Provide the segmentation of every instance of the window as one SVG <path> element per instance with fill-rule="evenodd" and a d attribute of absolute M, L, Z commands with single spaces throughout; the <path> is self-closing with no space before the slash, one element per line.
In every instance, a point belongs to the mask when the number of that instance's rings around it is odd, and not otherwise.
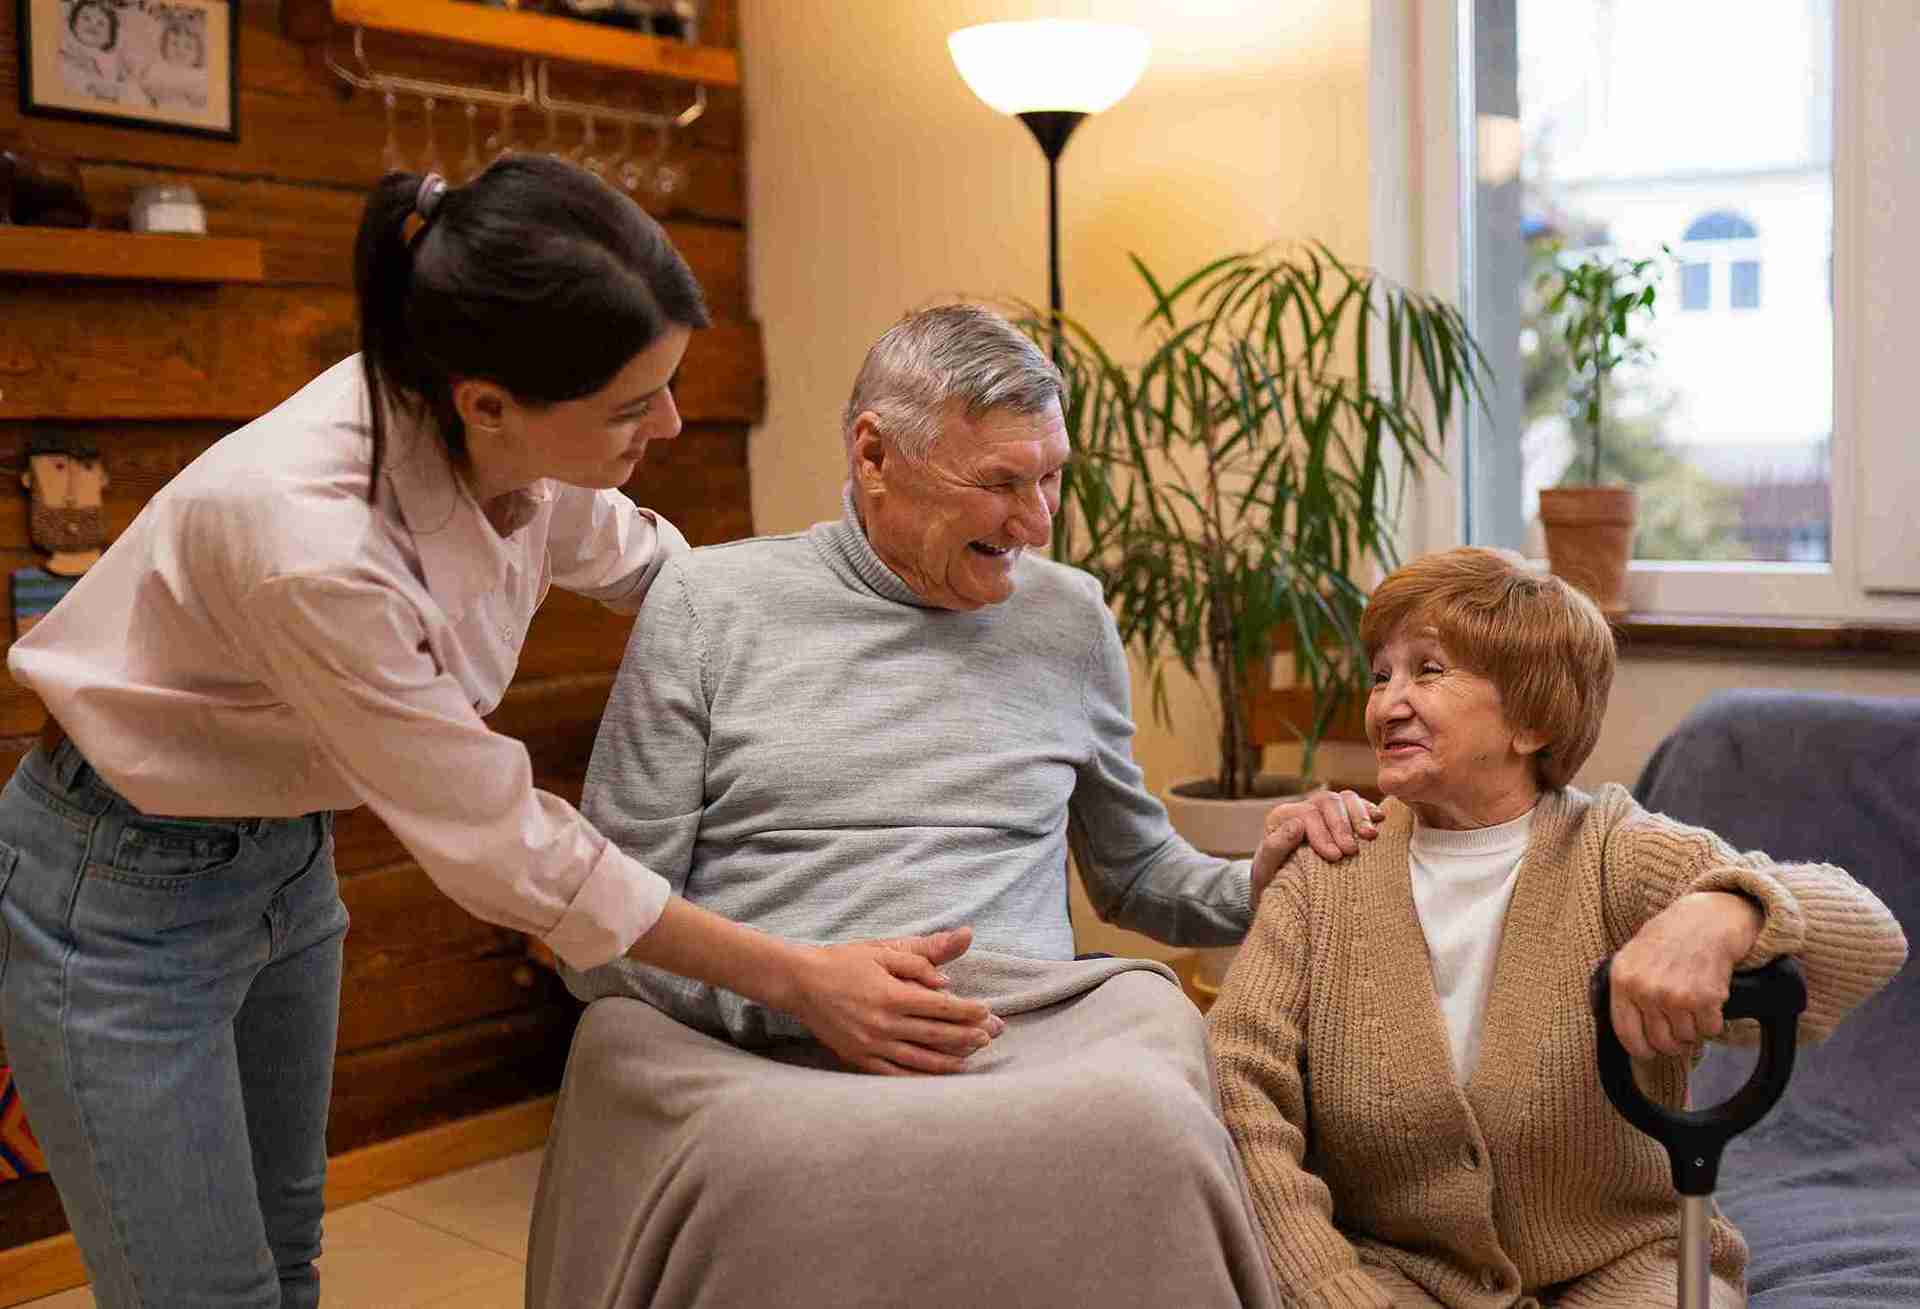
<path fill-rule="evenodd" d="M 1711 303 L 1711 264 L 1704 262 L 1687 262 L 1680 265 L 1681 310 L 1695 312 L 1708 310 Z"/>
<path fill-rule="evenodd" d="M 1470 541 L 1545 554 L 1536 519 L 1539 489 L 1588 477 L 1590 437 L 1573 419 L 1567 356 L 1536 283 L 1554 263 L 1590 252 L 1655 260 L 1662 273 L 1655 313 L 1642 327 L 1646 355 L 1609 378 L 1600 480 L 1634 484 L 1640 500 L 1635 559 L 1670 562 L 1823 562 L 1831 531 L 1829 452 L 1834 419 L 1832 310 L 1819 278 L 1781 279 L 1763 303 L 1760 272 L 1764 254 L 1810 270 L 1832 243 L 1832 191 L 1828 0 L 1777 0 L 1744 8 L 1738 51 L 1714 38 L 1725 18 L 1707 6 L 1673 6 L 1664 0 L 1464 0 L 1472 8 L 1475 107 L 1505 109 L 1518 123 L 1518 175 L 1507 180 L 1476 173 L 1471 324 L 1497 375 L 1518 379 L 1502 422 L 1476 424 L 1467 518 Z"/>
<path fill-rule="evenodd" d="M 1691 242 L 1751 239 L 1759 235 L 1753 224 L 1740 215 L 1731 211 L 1719 210 L 1702 216 L 1689 225 L 1682 239 Z"/>
<path fill-rule="evenodd" d="M 1720 263 L 1727 268 L 1728 296 L 1727 307 L 1738 310 L 1759 308 L 1760 261 L 1756 256 L 1760 232 L 1748 218 L 1738 212 L 1722 209 L 1706 213 L 1689 223 L 1681 239 L 1685 247 L 1680 268 L 1680 308 L 1684 311 L 1703 311 L 1712 308 L 1713 266 Z"/>
<path fill-rule="evenodd" d="M 1920 453 L 1904 388 L 1887 385 L 1920 355 L 1920 300 L 1896 289 L 1920 283 L 1920 254 L 1895 217 L 1920 210 L 1911 125 L 1920 115 L 1920 6 L 1870 6 L 1823 0 L 1770 0 L 1741 14 L 1801 27 L 1799 84 L 1778 66 L 1783 42 L 1769 32 L 1739 50 L 1740 69 L 1700 53 L 1725 48 L 1688 6 L 1663 6 L 1652 0 L 1572 0 L 1561 6 L 1518 0 L 1375 0 L 1372 28 L 1370 261 L 1393 277 L 1460 303 L 1490 360 L 1491 387 L 1448 443 L 1445 466 L 1424 478 L 1403 519 L 1405 549 L 1417 552 L 1474 540 L 1540 551 L 1528 521 L 1530 500 L 1552 466 L 1519 439 L 1528 401 L 1518 360 L 1541 347 L 1540 334 L 1523 324 L 1513 287 L 1524 284 L 1528 228 L 1547 225 L 1521 203 L 1535 164 L 1524 147 L 1495 153 L 1485 147 L 1522 133 L 1520 50 L 1527 13 L 1557 26 L 1548 45 L 1565 61 L 1593 48 L 1624 52 L 1612 85 L 1582 85 L 1548 157 L 1564 159 L 1579 121 L 1615 109 L 1630 123 L 1664 116 L 1675 143 L 1697 145 L 1733 118 L 1800 123 L 1766 138 L 1800 143 L 1828 167 L 1827 204 L 1787 222 L 1754 207 L 1754 195 L 1712 193 L 1718 173 L 1750 166 L 1756 193 L 1772 185 L 1754 159 L 1724 149 L 1706 168 L 1672 178 L 1665 216 L 1644 233 L 1652 247 L 1666 241 L 1683 263 L 1706 262 L 1682 237 L 1693 221 L 1722 210 L 1746 217 L 1757 235 L 1728 238 L 1708 290 L 1722 299 L 1708 311 L 1681 312 L 1681 271 L 1662 287 L 1662 329 L 1761 339 L 1786 302 L 1829 330 L 1830 341 L 1782 361 L 1751 347 L 1741 386 L 1764 403 L 1780 381 L 1816 374 L 1828 387 L 1824 440 L 1728 452 L 1727 466 L 1695 469 L 1704 478 L 1745 475 L 1734 512 L 1769 520 L 1755 558 L 1637 560 L 1629 584 L 1634 609 L 1653 612 L 1920 620 L 1920 558 L 1912 506 L 1920 501 Z M 1731 263 L 1742 257 L 1769 264 L 1759 308 L 1731 312 Z M 1757 108 L 1722 85 L 1741 70 L 1776 91 Z M 1666 27 L 1643 45 L 1608 34 L 1644 21 L 1649 8 Z M 1690 117 L 1674 114 L 1671 97 L 1698 81 L 1708 108 Z M 1566 245 L 1620 243 L 1625 229 L 1596 233 L 1569 226 Z M 1588 190 L 1602 193 L 1610 177 L 1595 169 Z M 1805 494 L 1824 471 L 1825 495 Z"/>

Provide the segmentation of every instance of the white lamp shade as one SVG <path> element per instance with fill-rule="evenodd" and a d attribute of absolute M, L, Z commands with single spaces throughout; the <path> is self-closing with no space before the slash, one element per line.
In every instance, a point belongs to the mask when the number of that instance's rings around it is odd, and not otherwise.
<path fill-rule="evenodd" d="M 993 109 L 1009 115 L 1032 111 L 1074 111 L 1091 114 L 1110 108 L 1130 91 L 1145 69 L 1152 45 L 1144 30 L 1125 25 L 1086 21 L 1046 19 L 983 24 L 958 30 L 947 37 L 952 58 L 969 88 Z"/>

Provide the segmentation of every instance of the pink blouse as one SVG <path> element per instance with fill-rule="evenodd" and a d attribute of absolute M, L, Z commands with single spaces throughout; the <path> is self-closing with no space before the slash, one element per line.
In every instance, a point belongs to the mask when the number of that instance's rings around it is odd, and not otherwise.
<path fill-rule="evenodd" d="M 667 554 L 688 548 L 677 529 L 620 494 L 543 481 L 517 495 L 503 536 L 456 477 L 438 440 L 398 416 L 390 425 L 377 504 L 368 504 L 367 396 L 358 355 L 339 363 L 271 412 L 217 443 L 158 492 L 102 558 L 7 657 L 13 678 L 36 692 L 98 773 L 142 811 L 157 815 L 281 817 L 368 804 L 446 894 L 479 917 L 536 935 L 572 966 L 589 969 L 622 953 L 659 918 L 670 892 L 663 878 L 613 847 L 567 802 L 534 788 L 527 749 L 481 722 L 507 690 L 532 616 L 552 583 L 634 613 Z"/>

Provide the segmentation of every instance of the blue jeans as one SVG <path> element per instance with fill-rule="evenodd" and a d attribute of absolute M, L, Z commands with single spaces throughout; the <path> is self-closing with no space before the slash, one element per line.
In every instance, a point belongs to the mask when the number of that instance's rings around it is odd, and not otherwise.
<path fill-rule="evenodd" d="M 147 816 L 106 785 L 69 741 L 49 756 L 36 746 L 0 794 L 0 1026 L 30 1122 L 43 1147 L 102 1309 L 316 1306 L 326 1139 L 346 916 L 333 865 L 332 814 L 290 819 L 181 819 Z"/>

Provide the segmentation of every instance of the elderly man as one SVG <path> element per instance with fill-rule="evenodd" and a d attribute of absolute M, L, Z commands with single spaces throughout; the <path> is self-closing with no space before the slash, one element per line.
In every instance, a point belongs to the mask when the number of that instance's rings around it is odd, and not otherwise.
<path fill-rule="evenodd" d="M 931 983 L 992 1006 L 998 1036 L 964 1061 L 931 1025 L 911 1021 L 824 1049 L 792 1015 L 630 960 L 567 978 L 590 1006 L 576 1041 L 535 1215 L 529 1270 L 535 1305 L 1269 1304 L 1268 1272 L 1208 1073 L 1200 1020 L 1163 967 L 1132 960 L 1075 961 L 1065 882 L 1068 843 L 1101 915 L 1169 942 L 1207 946 L 1242 939 L 1261 890 L 1309 826 L 1320 845 L 1369 825 L 1358 796 L 1284 807 L 1254 861 L 1205 856 L 1175 835 L 1132 759 L 1127 665 L 1095 580 L 1042 558 L 1069 452 L 1056 369 L 1008 323 L 983 309 L 956 305 L 909 316 L 876 343 L 860 373 L 843 420 L 849 479 L 842 518 L 806 532 L 706 549 L 668 561 L 643 608 L 593 754 L 583 808 L 610 837 L 702 906 L 781 937 L 820 944 L 971 928 L 972 946 Z M 940 1073 L 964 1075 L 899 1082 L 845 1071 Z"/>

